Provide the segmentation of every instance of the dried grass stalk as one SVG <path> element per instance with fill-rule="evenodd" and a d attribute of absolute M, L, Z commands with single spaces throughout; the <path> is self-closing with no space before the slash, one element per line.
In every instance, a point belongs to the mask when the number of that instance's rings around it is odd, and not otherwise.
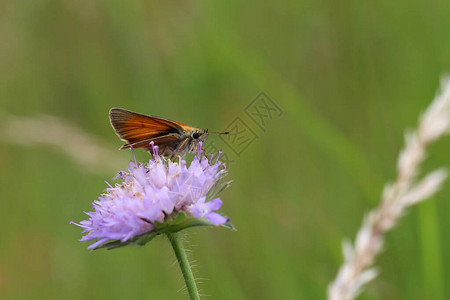
<path fill-rule="evenodd" d="M 386 184 L 383 191 L 381 204 L 365 217 L 357 234 L 354 245 L 347 241 L 343 243 L 344 262 L 335 278 L 328 287 L 328 300 L 345 300 L 354 299 L 359 293 L 363 285 L 375 278 L 378 273 L 376 269 L 372 267 L 378 254 L 381 250 L 384 242 L 384 236 L 387 231 L 393 228 L 408 207 L 430 197 L 439 190 L 447 175 L 447 171 L 443 168 L 433 171 L 418 181 L 417 176 L 420 165 L 426 157 L 426 150 L 429 145 L 441 137 L 450 133 L 450 78 L 443 78 L 441 85 L 442 92 L 437 95 L 424 114 L 420 117 L 418 127 L 416 131 L 406 133 L 405 146 L 398 157 L 397 168 L 397 177 L 395 182 Z"/>

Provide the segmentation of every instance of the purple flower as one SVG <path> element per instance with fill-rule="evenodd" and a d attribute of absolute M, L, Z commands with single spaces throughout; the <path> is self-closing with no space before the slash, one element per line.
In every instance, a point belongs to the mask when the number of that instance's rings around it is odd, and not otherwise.
<path fill-rule="evenodd" d="M 147 164 L 131 162 L 128 171 L 120 171 L 119 176 L 122 181 L 106 189 L 106 194 L 101 195 L 93 204 L 93 212 L 86 212 L 90 219 L 76 223 L 70 222 L 84 229 L 81 241 L 99 240 L 92 244 L 87 248 L 92 249 L 112 240 L 129 241 L 137 236 L 157 230 L 164 224 L 176 219 L 179 214 L 184 213 L 189 219 L 204 218 L 214 225 L 223 225 L 229 220 L 215 212 L 221 207 L 222 201 L 214 196 L 228 184 L 220 180 L 226 173 L 224 166 L 219 160 L 220 153 L 214 163 L 212 154 L 210 159 L 202 155 L 201 143 L 196 155 L 189 166 L 180 157 L 178 162 L 171 161 L 158 155 L 158 147 L 153 145 L 153 157 Z"/>

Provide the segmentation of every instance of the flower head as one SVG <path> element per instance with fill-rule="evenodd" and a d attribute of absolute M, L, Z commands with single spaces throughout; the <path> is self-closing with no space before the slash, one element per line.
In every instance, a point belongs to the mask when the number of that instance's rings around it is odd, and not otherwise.
<path fill-rule="evenodd" d="M 89 249 L 99 248 L 109 242 L 116 241 L 117 245 L 123 245 L 142 235 L 172 228 L 179 230 L 186 227 L 202 225 L 224 225 L 229 220 L 215 212 L 221 207 L 222 201 L 214 196 L 228 184 L 219 180 L 225 175 L 226 171 L 218 156 L 214 163 L 212 154 L 209 159 L 202 155 L 201 143 L 198 147 L 197 153 L 190 165 L 180 157 L 178 162 L 171 161 L 158 155 L 158 147 L 152 144 L 153 156 L 146 165 L 131 160 L 128 171 L 120 171 L 119 175 L 122 182 L 106 189 L 106 193 L 93 202 L 93 212 L 86 213 L 90 218 L 79 223 L 70 222 L 84 229 L 81 241 L 98 239 L 98 241 L 89 246 Z M 199 223 L 198 218 L 202 218 L 205 222 Z M 183 224 L 179 224 L 182 215 Z"/>

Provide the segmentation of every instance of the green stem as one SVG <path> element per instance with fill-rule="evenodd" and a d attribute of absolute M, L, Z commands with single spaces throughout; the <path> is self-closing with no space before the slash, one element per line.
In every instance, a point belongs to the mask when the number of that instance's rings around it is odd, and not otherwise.
<path fill-rule="evenodd" d="M 189 295 L 191 300 L 199 300 L 200 298 L 194 277 L 189 263 L 187 257 L 186 252 L 182 244 L 181 239 L 177 233 L 171 233 L 167 232 L 166 234 L 173 248 L 175 253 L 186 284 Z"/>

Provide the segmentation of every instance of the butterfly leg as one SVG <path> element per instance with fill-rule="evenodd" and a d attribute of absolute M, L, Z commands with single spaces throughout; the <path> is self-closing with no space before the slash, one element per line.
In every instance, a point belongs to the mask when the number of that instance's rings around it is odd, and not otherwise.
<path fill-rule="evenodd" d="M 206 159 L 207 158 L 208 160 L 208 156 L 204 147 L 202 147 L 202 152 Z"/>

